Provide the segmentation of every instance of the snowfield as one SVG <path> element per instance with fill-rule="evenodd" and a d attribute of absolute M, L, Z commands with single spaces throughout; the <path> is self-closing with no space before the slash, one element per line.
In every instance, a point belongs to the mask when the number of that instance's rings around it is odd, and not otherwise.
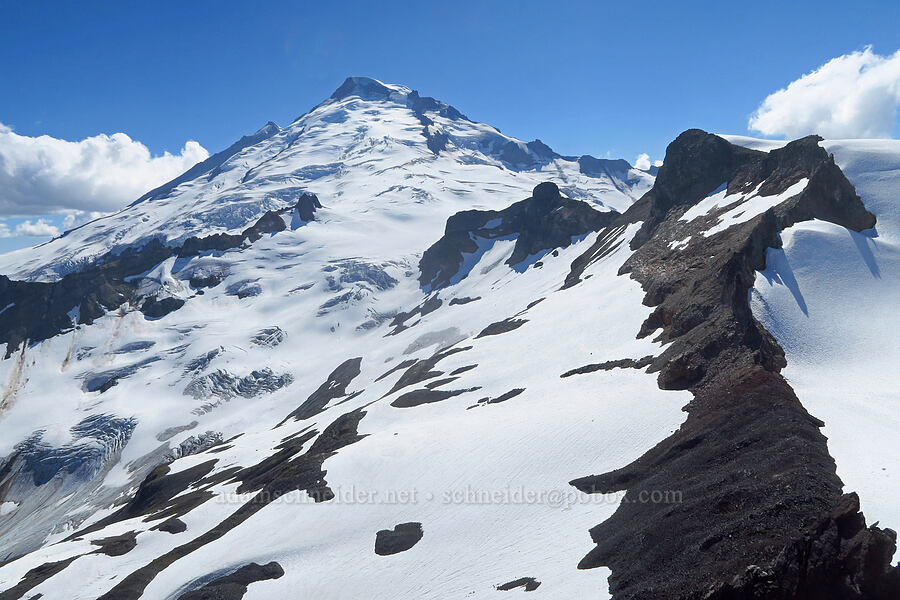
<path fill-rule="evenodd" d="M 546 598 L 609 598 L 609 568 L 576 569 L 593 546 L 588 530 L 614 514 L 626 493 L 584 494 L 568 482 L 628 466 L 681 427 L 692 392 L 661 390 L 656 375 L 643 368 L 619 367 L 561 376 L 584 365 L 659 356 L 666 348 L 653 334 L 636 338 L 652 310 L 638 281 L 620 273 L 640 221 L 607 233 L 607 244 L 573 287 L 563 287 L 575 261 L 605 233 L 573 236 L 567 248 L 546 248 L 510 266 L 516 236 L 476 239 L 449 285 L 433 293 L 418 282 L 421 254 L 444 235 L 447 218 L 462 210 L 499 210 L 530 196 L 537 183 L 553 181 L 565 197 L 586 201 L 596 210 L 623 212 L 653 186 L 654 176 L 622 162 L 560 156 L 538 141 L 526 143 L 467 119 L 455 109 L 404 87 L 352 77 L 327 100 L 283 129 L 269 125 L 229 156 L 217 155 L 186 180 L 36 248 L 0 255 L 0 272 L 12 279 L 52 282 L 116 253 L 133 251 L 156 239 L 175 247 L 192 236 L 242 232 L 271 210 L 286 228 L 227 250 L 170 257 L 132 279 L 144 294 L 186 303 L 163 317 L 148 316 L 127 302 L 88 325 L 74 325 L 58 335 L 13 351 L 0 370 L 0 592 L 16 597 L 55 599 L 140 598 L 173 599 L 251 563 L 279 563 L 283 576 L 249 583 L 246 600 L 280 597 L 391 599 L 497 598 L 498 586 L 527 577 L 541 583 L 529 593 Z M 896 369 L 900 264 L 900 142 L 838 141 L 825 143 L 878 220 L 877 230 L 859 233 L 815 220 L 783 232 L 784 249 L 772 249 L 751 293 L 753 312 L 786 350 L 785 375 L 810 413 L 823 420 L 845 489 L 859 491 L 868 520 L 899 528 Z M 727 195 L 724 187 L 686 211 L 685 222 L 724 210 L 705 235 L 671 242 L 673 250 L 756 217 L 804 190 L 806 178 L 777 196 Z M 156 513 L 112 519 L 162 477 L 191 477 Z M 421 524 L 422 538 L 394 554 L 375 554 L 376 534 L 403 524 Z M 323 206 L 307 221 L 295 207 L 304 193 L 314 193 Z M 37 568 L 62 561 L 65 569 L 21 587 Z M 779 143 L 732 137 L 733 142 L 769 150 Z M 262 471 L 280 486 L 245 486 Z M 159 529 L 172 516 L 185 527 Z M 658 504 L 678 500 L 662 489 Z M 134 572 L 147 575 L 133 592 Z"/>
<path fill-rule="evenodd" d="M 642 306 L 640 285 L 615 273 L 629 254 L 626 243 L 637 227 L 624 233 L 621 248 L 589 268 L 586 284 L 560 291 L 572 260 L 596 239 L 596 232 L 555 253 L 530 257 L 515 269 L 505 264 L 515 240 L 494 240 L 468 259 L 466 278 L 439 293 L 441 308 L 405 322 L 408 328 L 391 335 L 393 316 L 422 304 L 426 296 L 416 280 L 420 253 L 442 235 L 446 218 L 464 208 L 501 208 L 527 197 L 536 183 L 552 179 L 571 197 L 589 199 L 596 208 L 623 210 L 652 185 L 653 177 L 632 168 L 623 179 L 582 173 L 576 161 L 556 157 L 529 169 L 514 168 L 491 153 L 499 144 L 525 145 L 481 124 L 427 113 L 450 136 L 450 150 L 436 155 L 426 147 L 421 124 L 405 104 L 409 89 L 392 87 L 392 100 L 367 100 L 355 95 L 327 101 L 280 132 L 230 158 L 216 172 L 182 184 L 166 197 L 151 198 L 35 249 L 3 257 L 5 273 L 52 281 L 82 263 L 158 235 L 175 244 L 192 235 L 240 231 L 267 210 L 289 208 L 303 191 L 315 192 L 324 206 L 310 223 L 286 213 L 288 228 L 241 249 L 166 260 L 139 280 L 147 291 L 190 300 L 183 308 L 158 320 L 126 308 L 0 361 L 0 380 L 5 381 L 0 455 L 8 455 L 31 435 L 47 448 L 70 452 L 96 446 L 107 455 L 91 473 L 70 474 L 63 468 L 37 489 L 27 479 L 9 495 L 22 504 L 0 522 L 5 555 L 41 548 L 0 568 L 0 589 L 13 585 L 33 567 L 78 556 L 63 572 L 28 591 L 46 598 L 97 598 L 132 571 L 219 524 L 252 496 L 236 494 L 236 483 L 213 486 L 215 497 L 183 515 L 188 531 L 176 534 L 149 530 L 159 523 L 132 518 L 68 542 L 70 534 L 112 513 L 156 464 L 208 431 L 229 442 L 209 452 L 185 456 L 171 464 L 172 474 L 216 458 L 214 474 L 233 467 L 257 465 L 293 434 L 322 430 L 341 415 L 362 408 L 361 439 L 326 459 L 323 468 L 335 499 L 315 504 L 302 490 L 283 496 L 219 538 L 162 571 L 145 589 L 146 598 L 174 598 L 204 575 L 277 559 L 286 572 L 283 578 L 251 584 L 246 598 L 268 598 L 284 589 L 320 598 L 493 597 L 495 586 L 527 576 L 542 582 L 535 593 L 548 597 L 606 594 L 607 569 L 577 571 L 574 567 L 592 545 L 587 530 L 614 512 L 622 495 L 585 495 L 567 483 L 580 475 L 623 467 L 679 427 L 689 392 L 661 392 L 654 376 L 633 368 L 562 378 L 560 374 L 587 363 L 658 354 L 661 345 L 634 337 L 650 309 Z M 335 368 L 359 356 L 361 373 L 317 415 L 276 427 L 322 384 Z M 380 557 L 373 552 L 376 531 L 405 522 L 421 522 L 424 536 L 411 550 Z M 72 433 L 91 415 L 134 423 L 122 446 Z M 446 347 L 457 350 L 435 365 L 445 376 L 391 392 L 409 361 L 427 359 Z M 459 395 L 402 409 L 391 402 L 426 383 Z M 96 540 L 136 531 L 136 548 L 123 555 L 88 554 Z M 210 273 L 224 279 L 200 296 L 186 281 Z M 489 325 L 513 318 L 527 322 L 505 333 L 476 337 Z"/>
<path fill-rule="evenodd" d="M 900 398 L 897 393 L 900 350 L 896 338 L 900 320 L 896 305 L 900 287 L 900 142 L 893 140 L 829 140 L 822 143 L 853 184 L 867 208 L 877 216 L 876 229 L 860 233 L 822 221 L 802 222 L 782 233 L 783 249 L 769 249 L 766 270 L 759 274 L 750 300 L 755 315 L 786 350 L 787 366 L 783 373 L 809 412 L 825 422 L 824 432 L 846 490 L 859 492 L 862 510 L 870 521 L 880 521 L 882 526 L 900 530 L 900 506 L 896 503 L 900 482 L 900 456 L 896 450 L 900 425 Z"/>

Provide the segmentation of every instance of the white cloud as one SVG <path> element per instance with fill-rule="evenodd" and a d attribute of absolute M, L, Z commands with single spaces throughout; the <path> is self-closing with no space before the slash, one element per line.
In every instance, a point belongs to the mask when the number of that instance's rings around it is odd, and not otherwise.
<path fill-rule="evenodd" d="M 634 163 L 634 167 L 640 170 L 649 170 L 652 166 L 659 167 L 663 164 L 663 160 L 656 160 L 651 162 L 649 154 L 645 153 L 640 153 L 636 158 Z"/>
<path fill-rule="evenodd" d="M 854 52 L 832 59 L 817 69 L 792 82 L 784 89 L 779 90 L 768 96 L 749 120 L 749 128 L 768 136 L 782 136 L 793 138 L 815 133 L 829 138 L 856 138 L 891 137 L 900 104 L 900 51 L 888 56 L 877 55 L 867 46 L 863 51 Z"/>
<path fill-rule="evenodd" d="M 9 127 L 0 123 L 0 216 L 15 216 L 44 215 L 62 212 L 110 212 L 121 208 L 144 193 L 176 177 L 198 162 L 206 159 L 210 154 L 197 142 L 188 140 L 178 155 L 167 153 L 153 157 L 146 146 L 123 133 L 103 134 L 72 142 L 47 136 L 31 137 L 18 135 Z"/>
<path fill-rule="evenodd" d="M 0 238 L 21 237 L 55 237 L 60 235 L 60 230 L 55 226 L 42 219 L 38 219 L 34 222 L 27 220 L 19 223 L 12 231 L 6 223 L 0 223 Z"/>
<path fill-rule="evenodd" d="M 102 211 L 90 211 L 88 212 L 77 210 L 75 211 L 67 212 L 62 222 L 63 230 L 69 230 L 76 226 L 78 226 L 101 217 L 110 213 Z"/>

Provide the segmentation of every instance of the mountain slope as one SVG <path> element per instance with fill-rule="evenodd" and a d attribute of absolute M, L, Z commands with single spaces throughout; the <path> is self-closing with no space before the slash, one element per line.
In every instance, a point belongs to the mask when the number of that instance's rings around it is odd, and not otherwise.
<path fill-rule="evenodd" d="M 758 275 L 751 301 L 755 314 L 785 350 L 787 365 L 783 373 L 811 412 L 826 422 L 823 431 L 829 440 L 829 449 L 837 462 L 837 472 L 848 488 L 860 491 L 861 505 L 868 516 L 896 529 L 900 524 L 900 511 L 896 502 L 900 467 L 895 449 L 898 427 L 895 366 L 898 362 L 896 335 L 899 324 L 894 302 L 900 283 L 900 215 L 897 209 L 897 191 L 900 187 L 900 145 L 895 140 L 830 141 L 823 144 L 855 186 L 867 208 L 875 214 L 879 223 L 873 231 L 857 233 L 818 220 L 796 224 L 782 234 L 783 248 L 770 250 L 766 269 Z"/>
<path fill-rule="evenodd" d="M 329 99 L 281 131 L 272 131 L 122 210 L 36 249 L 4 257 L 0 328 L 8 357 L 0 362 L 0 456 L 0 598 L 266 598 L 290 595 L 330 598 L 489 598 L 522 591 L 544 597 L 789 598 L 894 597 L 900 577 L 888 564 L 894 549 L 890 532 L 867 527 L 848 491 L 859 490 L 866 510 L 889 506 L 895 494 L 884 477 L 851 478 L 863 471 L 821 434 L 815 388 L 792 384 L 804 372 L 790 304 L 783 304 L 777 247 L 792 257 L 791 232 L 827 221 L 845 236 L 889 236 L 896 211 L 885 194 L 872 206 L 877 170 L 851 166 L 872 144 L 842 144 L 837 167 L 814 137 L 762 153 L 692 129 L 672 143 L 657 179 L 620 161 L 561 157 L 539 142 L 521 143 L 402 86 L 350 77 Z M 876 259 L 885 286 L 897 272 L 893 261 Z M 36 322 L 51 300 L 60 321 Z M 863 347 L 868 339 L 843 329 L 836 334 Z M 810 287 L 823 288 L 816 266 L 810 263 Z M 863 406 L 865 398 L 847 393 L 848 405 Z M 866 431 L 888 433 L 864 418 Z"/>
<path fill-rule="evenodd" d="M 350 78 L 328 99 L 280 131 L 268 125 L 118 213 L 90 222 L 42 246 L 0 256 L 0 272 L 14 279 L 52 281 L 111 252 L 117 254 L 156 239 L 176 245 L 188 237 L 240 231 L 270 210 L 290 209 L 304 190 L 318 195 L 327 209 L 320 218 L 341 223 L 362 235 L 378 233 L 378 248 L 400 253 L 426 246 L 439 235 L 447 216 L 468 208 L 502 208 L 527 196 L 535 185 L 552 177 L 569 197 L 588 200 L 601 209 L 623 210 L 652 185 L 653 177 L 622 162 L 560 156 L 538 141 L 526 143 L 503 135 L 488 125 L 470 121 L 452 107 L 401 86 L 388 86 L 367 78 Z M 443 140 L 440 150 L 434 145 L 436 137 Z"/>

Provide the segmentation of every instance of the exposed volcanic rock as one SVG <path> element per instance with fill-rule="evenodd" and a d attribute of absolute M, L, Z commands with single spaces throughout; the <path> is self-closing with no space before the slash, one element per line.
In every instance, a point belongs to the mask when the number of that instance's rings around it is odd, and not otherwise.
<path fill-rule="evenodd" d="M 430 390 L 446 385 L 460 378 L 457 377 L 448 377 L 441 379 L 432 381 L 426 384 L 425 383 L 425 387 Z"/>
<path fill-rule="evenodd" d="M 485 327 L 475 338 L 479 338 L 506 333 L 516 329 L 528 322 L 527 319 L 520 319 L 510 318 L 503 321 L 493 323 Z"/>
<path fill-rule="evenodd" d="M 187 530 L 187 525 L 181 520 L 176 517 L 171 517 L 153 528 L 154 529 L 172 534 L 176 534 L 181 533 Z"/>
<path fill-rule="evenodd" d="M 100 600 L 137 600 L 157 574 L 178 560 L 217 540 L 286 493 L 300 490 L 305 491 L 316 503 L 330 500 L 335 496 L 325 480 L 324 461 L 343 447 L 364 438 L 357 431 L 359 422 L 366 415 L 365 411 L 355 410 L 340 416 L 316 437 L 316 431 L 308 431 L 302 435 L 288 439 L 277 448 L 277 452 L 255 465 L 242 469 L 228 469 L 212 477 L 194 481 L 208 486 L 221 481 L 241 481 L 236 491 L 240 494 L 254 493 L 253 497 L 225 519 L 204 533 L 158 557 L 128 575 L 102 596 Z M 306 451 L 301 453 L 303 445 L 316 438 Z M 165 511 L 153 517 L 172 516 Z M 135 499 L 142 494 L 140 489 Z"/>
<path fill-rule="evenodd" d="M 641 369 L 646 367 L 654 361 L 654 356 L 647 356 L 636 360 L 631 358 L 608 361 L 601 363 L 593 363 L 564 372 L 560 377 L 565 378 L 575 375 L 591 373 L 601 370 L 611 370 L 617 368 L 632 368 Z"/>
<path fill-rule="evenodd" d="M 257 222 L 252 226 L 243 231 L 242 236 L 252 243 L 262 238 L 263 234 L 270 233 L 277 233 L 286 229 L 286 224 L 279 214 L 270 210 L 263 214 Z"/>
<path fill-rule="evenodd" d="M 389 395 L 399 390 L 443 375 L 443 371 L 431 370 L 443 359 L 457 353 L 470 350 L 473 346 L 467 346 L 463 347 L 453 347 L 441 349 L 433 355 L 427 359 L 418 360 L 406 369 L 391 389 L 385 396 Z"/>
<path fill-rule="evenodd" d="M 393 367 L 375 379 L 375 382 L 381 381 L 392 374 L 400 370 L 406 369 L 416 363 L 416 359 L 408 359 L 398 363 Z"/>
<path fill-rule="evenodd" d="M 242 246 L 246 241 L 257 241 L 265 233 L 285 230 L 284 220 L 276 213 L 269 211 L 240 235 L 216 234 L 201 238 L 190 237 L 179 247 L 167 246 L 155 239 L 140 248 L 117 254 L 108 254 L 95 264 L 67 275 L 55 282 L 36 282 L 14 281 L 0 274 L 0 303 L 7 308 L 0 313 L 0 343 L 6 342 L 6 359 L 25 341 L 35 342 L 50 338 L 79 324 L 91 324 L 96 319 L 128 302 L 135 303 L 141 301 L 138 283 L 128 278 L 147 271 L 171 256 L 187 257 L 211 250 L 222 251 Z M 160 318 L 184 305 L 184 299 L 151 297 L 143 300 L 141 309 L 147 317 Z"/>
<path fill-rule="evenodd" d="M 431 295 L 422 303 L 409 311 L 403 312 L 396 314 L 390 324 L 394 329 L 387 335 L 395 335 L 407 329 L 418 322 L 418 320 L 411 325 L 406 324 L 410 319 L 416 316 L 423 317 L 439 308 L 443 305 L 443 300 L 439 298 L 438 294 Z"/>
<path fill-rule="evenodd" d="M 325 382 L 303 402 L 300 406 L 281 421 L 278 426 L 282 425 L 290 419 L 299 420 L 307 419 L 323 411 L 330 401 L 347 395 L 346 388 L 360 373 L 361 357 L 349 359 L 341 364 L 330 374 Z"/>
<path fill-rule="evenodd" d="M 896 549 L 896 533 L 890 529 L 882 530 L 874 526 L 867 528 L 864 516 L 859 511 L 859 500 L 855 493 L 842 496 L 834 508 L 800 538 L 788 544 L 769 567 L 750 566 L 730 582 L 718 586 L 705 595 L 703 600 L 784 600 L 788 599 L 843 600 L 851 599 L 884 600 L 900 598 L 900 569 L 891 565 L 891 557 Z"/>
<path fill-rule="evenodd" d="M 301 220 L 306 221 L 311 221 L 315 220 L 315 211 L 323 206 L 316 195 L 305 191 L 299 198 L 295 207 Z"/>
<path fill-rule="evenodd" d="M 376 533 L 375 548 L 375 553 L 382 556 L 396 554 L 410 549 L 422 539 L 423 535 L 423 531 L 422 524 L 417 522 L 410 522 L 396 525 L 393 530 L 381 530 Z"/>
<path fill-rule="evenodd" d="M 168 297 L 164 298 L 150 297 L 143 302 L 140 308 L 141 312 L 148 318 L 161 318 L 182 307 L 186 302 L 183 298 Z"/>
<path fill-rule="evenodd" d="M 137 533 L 134 531 L 130 531 L 117 536 L 113 536 L 91 541 L 91 544 L 100 547 L 94 552 L 105 554 L 112 557 L 120 556 L 126 554 L 136 547 L 136 537 Z"/>
<path fill-rule="evenodd" d="M 560 156 L 540 140 L 539 139 L 525 143 L 509 141 L 501 146 L 496 156 L 512 168 L 521 170 L 533 168 L 546 163 Z"/>
<path fill-rule="evenodd" d="M 535 187 L 531 197 L 499 211 L 470 210 L 457 213 L 448 219 L 443 237 L 425 252 L 419 264 L 421 273 L 419 279 L 420 285 L 434 289 L 445 287 L 465 274 L 460 272 L 466 256 L 477 253 L 482 243 L 502 238 L 516 238 L 516 244 L 506 264 L 515 265 L 540 252 L 571 245 L 573 237 L 599 230 L 611 223 L 619 214 L 613 211 L 603 212 L 595 210 L 587 203 L 562 197 L 555 183 L 545 182 Z"/>
<path fill-rule="evenodd" d="M 491 404 L 496 404 L 504 402 L 517 396 L 524 392 L 526 388 L 515 388 L 508 391 L 495 398 L 486 397 L 478 400 L 477 404 L 467 408 L 475 408 L 479 406 L 485 406 Z"/>
<path fill-rule="evenodd" d="M 192 497 L 188 503 L 188 495 L 183 495 L 190 487 L 204 480 L 215 467 L 216 461 L 211 460 L 174 473 L 170 472 L 170 467 L 162 465 L 152 470 L 141 483 L 133 497 L 121 508 L 97 522 L 71 535 L 68 540 L 83 536 L 103 528 L 110 524 L 135 517 L 153 515 L 154 518 L 169 518 L 172 513 L 182 512 L 183 507 L 196 505 Z M 204 501 L 213 495 L 209 494 L 204 497 Z"/>
<path fill-rule="evenodd" d="M 652 189 L 626 211 L 633 222 L 643 221 L 642 227 L 632 241 L 632 247 L 636 248 L 647 240 L 675 206 L 690 206 L 725 182 L 741 185 L 745 180 L 734 179 L 734 174 L 743 166 L 755 160 L 764 160 L 765 153 L 731 144 L 722 138 L 693 128 L 682 133 L 667 148 L 666 157 Z"/>
<path fill-rule="evenodd" d="M 418 389 L 403 394 L 391 402 L 391 406 L 398 408 L 409 408 L 425 404 L 437 402 L 469 392 L 479 389 L 478 387 L 463 389 L 449 390 Z"/>
<path fill-rule="evenodd" d="M 710 134 L 691 129 L 670 144 L 655 186 L 574 263 L 569 286 L 578 280 L 582 269 L 621 237 L 624 224 L 644 221 L 631 246 L 638 249 L 620 270 L 640 282 L 646 293 L 644 304 L 656 307 L 638 334 L 651 335 L 670 345 L 650 364 L 664 389 L 691 389 L 695 399 L 687 406 L 688 418 L 679 430 L 633 463 L 610 473 L 578 479 L 571 483 L 587 493 L 627 491 L 615 515 L 590 531 L 597 547 L 580 562 L 581 569 L 604 565 L 611 567 L 610 588 L 617 599 L 654 597 L 699 598 L 711 587 L 731 580 L 755 564 L 770 572 L 783 549 L 800 540 L 839 502 L 842 487 L 820 429 L 822 422 L 809 415 L 778 371 L 785 365 L 783 351 L 752 315 L 747 298 L 757 270 L 764 268 L 767 247 L 780 247 L 779 230 L 811 217 L 827 220 L 858 230 L 874 226 L 874 220 L 830 156 L 817 145 L 818 137 L 803 138 L 769 154 L 742 149 Z M 709 229 L 719 222 L 720 210 L 692 220 L 681 219 L 686 210 L 727 182 L 729 190 L 772 196 L 780 193 L 807 178 L 807 187 L 757 216 L 706 236 Z M 812 598 L 803 579 L 792 593 L 788 575 L 777 576 L 771 598 Z M 847 552 L 828 564 L 849 572 L 862 555 L 855 546 L 847 545 Z M 749 598 L 758 596 L 722 595 L 726 598 Z M 691 242 L 683 246 L 672 243 L 688 238 Z M 778 573 L 798 568 L 795 562 Z"/>
<path fill-rule="evenodd" d="M 32 589 L 65 569 L 75 560 L 80 557 L 77 555 L 60 561 L 45 563 L 28 571 L 22 579 L 14 586 L 0 593 L 0 600 L 18 600 L 23 597 Z M 30 598 L 40 598 L 39 594 Z"/>
<path fill-rule="evenodd" d="M 528 592 L 536 590 L 542 583 L 533 577 L 523 577 L 503 584 L 495 586 L 498 591 L 509 591 L 520 587 L 524 589 L 524 591 Z"/>
<path fill-rule="evenodd" d="M 255 582 L 281 578 L 284 574 L 284 570 L 277 562 L 273 561 L 265 565 L 254 563 L 242 566 L 231 574 L 216 578 L 200 587 L 180 595 L 177 600 L 240 600 L 246 593 L 250 584 Z"/>

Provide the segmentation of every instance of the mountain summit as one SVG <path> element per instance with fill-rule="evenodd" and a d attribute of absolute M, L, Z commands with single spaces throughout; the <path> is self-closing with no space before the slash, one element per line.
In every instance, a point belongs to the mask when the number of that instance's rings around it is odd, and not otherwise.
<path fill-rule="evenodd" d="M 403 235 L 420 235 L 422 245 L 433 239 L 447 217 L 464 208 L 501 208 L 526 196 L 542 179 L 553 178 L 567 196 L 588 201 L 601 210 L 623 210 L 652 186 L 653 175 L 633 168 L 625 161 L 562 157 L 538 141 L 526 143 L 504 135 L 491 126 L 470 121 L 451 106 L 401 86 L 385 84 L 370 78 L 350 77 L 324 102 L 282 129 L 272 122 L 187 171 L 184 175 L 148 193 L 122 211 L 86 224 L 40 247 L 0 256 L 0 271 L 15 278 L 33 281 L 51 281 L 107 255 L 133 251 L 155 239 L 173 246 L 192 236 L 239 232 L 269 210 L 282 211 L 293 206 L 302 192 L 312 192 L 325 199 L 329 219 L 357 220 L 364 214 L 382 213 L 391 221 L 411 218 L 422 221 Z"/>

